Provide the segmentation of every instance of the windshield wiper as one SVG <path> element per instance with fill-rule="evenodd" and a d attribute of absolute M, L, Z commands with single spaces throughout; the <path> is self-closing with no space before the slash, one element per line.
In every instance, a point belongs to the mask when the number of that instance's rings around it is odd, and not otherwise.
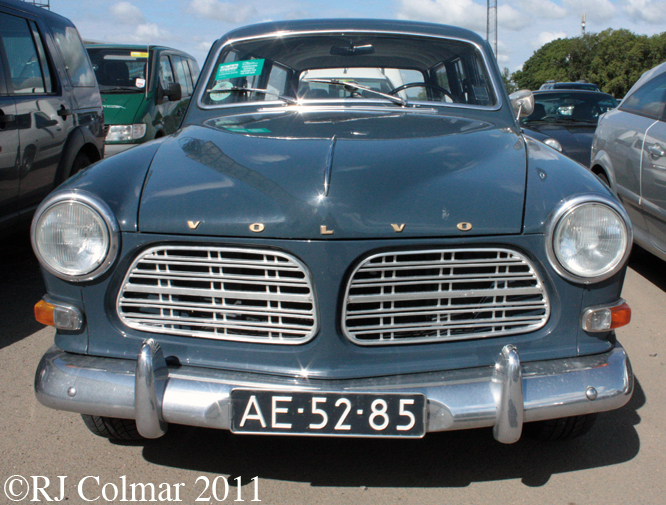
<path fill-rule="evenodd" d="M 267 89 L 254 88 L 250 87 L 242 87 L 234 86 L 229 88 L 217 89 L 209 89 L 205 92 L 209 94 L 215 93 L 238 92 L 252 92 L 259 93 L 276 96 L 279 99 L 285 102 L 293 105 L 297 105 L 298 101 L 290 97 L 284 96 L 274 92 Z"/>
<path fill-rule="evenodd" d="M 348 91 L 361 90 L 378 95 L 402 106 L 409 106 L 408 102 L 404 99 L 398 96 L 385 93 L 375 90 L 369 87 L 365 86 L 349 81 L 343 81 L 336 79 L 315 78 L 313 79 L 304 79 L 303 82 L 309 82 L 329 84 L 343 86 Z"/>

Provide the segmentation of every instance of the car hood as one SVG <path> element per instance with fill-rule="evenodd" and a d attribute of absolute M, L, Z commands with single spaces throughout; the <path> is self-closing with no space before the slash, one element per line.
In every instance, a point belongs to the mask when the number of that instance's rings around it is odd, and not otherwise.
<path fill-rule="evenodd" d="M 433 113 L 391 112 L 302 111 L 232 116 L 208 121 L 204 126 L 187 126 L 162 144 L 152 162 L 143 191 L 139 214 L 139 230 L 143 232 L 197 235 L 305 239 L 441 237 L 447 236 L 519 233 L 522 225 L 526 172 L 526 154 L 523 139 L 513 128 L 499 128 L 488 122 Z"/>
<path fill-rule="evenodd" d="M 596 128 L 596 124 L 579 123 L 567 124 L 538 123 L 526 125 L 525 129 L 536 131 L 542 134 L 556 139 L 562 146 L 565 154 L 585 165 L 589 165 L 590 161 L 591 146 Z"/>
<path fill-rule="evenodd" d="M 109 125 L 113 125 L 132 124 L 137 111 L 140 106 L 145 99 L 145 93 L 115 93 L 111 94 L 102 94 L 102 103 L 105 119 L 105 123 Z"/>

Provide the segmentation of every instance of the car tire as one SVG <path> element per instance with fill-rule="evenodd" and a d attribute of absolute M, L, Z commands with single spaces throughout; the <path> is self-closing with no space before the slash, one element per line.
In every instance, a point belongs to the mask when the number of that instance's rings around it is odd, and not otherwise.
<path fill-rule="evenodd" d="M 88 429 L 95 435 L 113 440 L 133 441 L 140 440 L 145 440 L 138 432 L 135 420 L 131 419 L 125 419 L 105 417 L 82 414 L 83 421 Z"/>
<path fill-rule="evenodd" d="M 70 170 L 69 177 L 74 175 L 84 168 L 90 165 L 91 161 L 87 154 L 83 152 L 79 152 L 75 158 L 73 162 Z"/>
<path fill-rule="evenodd" d="M 527 423 L 525 426 L 525 432 L 528 436 L 543 441 L 559 441 L 572 439 L 586 434 L 592 427 L 597 417 L 597 414 L 584 415 Z"/>
<path fill-rule="evenodd" d="M 610 184 L 609 180 L 607 176 L 604 172 L 600 172 L 596 174 L 600 181 L 605 185 L 610 188 Z"/>

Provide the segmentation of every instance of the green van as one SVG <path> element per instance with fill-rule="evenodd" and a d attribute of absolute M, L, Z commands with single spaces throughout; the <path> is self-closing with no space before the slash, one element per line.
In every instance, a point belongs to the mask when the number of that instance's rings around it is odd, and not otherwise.
<path fill-rule="evenodd" d="M 125 150 L 135 145 L 176 132 L 188 104 L 199 73 L 199 66 L 193 57 L 181 51 L 161 46 L 149 46 L 87 43 L 86 47 L 92 63 L 101 93 L 105 118 L 105 122 L 109 127 L 105 143 L 105 156 L 109 156 Z"/>

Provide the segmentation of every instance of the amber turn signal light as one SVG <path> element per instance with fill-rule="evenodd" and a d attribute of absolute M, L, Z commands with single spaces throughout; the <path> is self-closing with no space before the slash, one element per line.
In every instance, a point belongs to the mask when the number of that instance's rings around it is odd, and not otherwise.
<path fill-rule="evenodd" d="M 617 305 L 611 306 L 601 306 L 588 308 L 583 314 L 581 320 L 582 329 L 588 332 L 604 332 L 627 325 L 631 319 L 631 309 L 624 300 L 620 300 Z"/>
<path fill-rule="evenodd" d="M 42 324 L 55 327 L 61 330 L 76 331 L 82 328 L 83 324 L 83 314 L 79 309 L 73 306 L 65 304 L 54 304 L 42 299 L 34 306 L 35 319 Z"/>
<path fill-rule="evenodd" d="M 43 300 L 41 300 L 35 305 L 34 310 L 35 318 L 39 323 L 50 326 L 56 326 L 53 318 L 54 305 L 51 304 Z"/>
<path fill-rule="evenodd" d="M 611 308 L 611 329 L 618 328 L 626 325 L 630 323 L 631 319 L 631 309 L 626 302 L 618 306 Z"/>

